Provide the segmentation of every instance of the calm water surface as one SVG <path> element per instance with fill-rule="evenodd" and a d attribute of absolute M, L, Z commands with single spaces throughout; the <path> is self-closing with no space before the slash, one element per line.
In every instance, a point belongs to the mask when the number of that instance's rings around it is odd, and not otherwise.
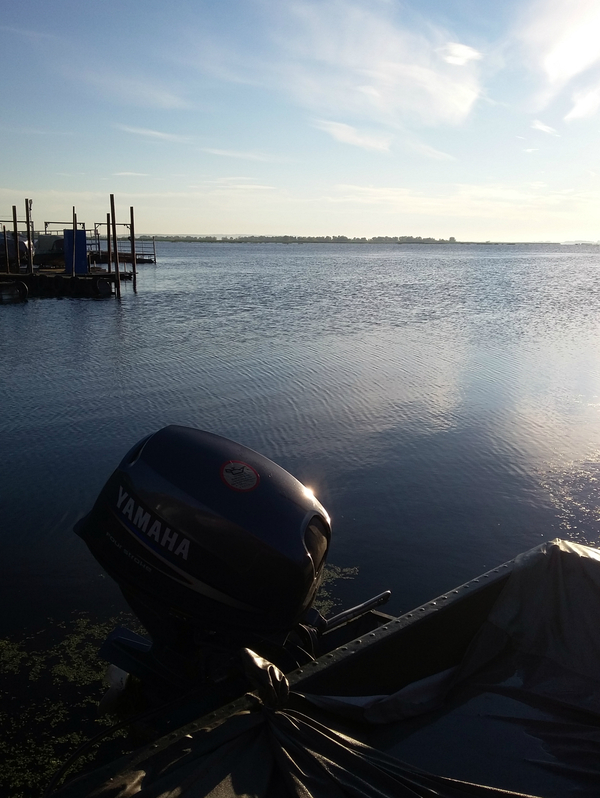
<path fill-rule="evenodd" d="M 559 536 L 594 545 L 600 543 L 599 485 L 600 467 L 600 252 L 596 247 L 522 246 L 468 246 L 206 245 L 162 244 L 157 265 L 141 266 L 137 295 L 125 284 L 123 300 L 34 299 L 22 305 L 0 307 L 1 388 L 0 529 L 1 634 L 81 609 L 107 614 L 123 606 L 119 593 L 72 531 L 126 450 L 141 437 L 171 422 L 194 426 L 231 437 L 270 456 L 312 488 L 333 516 L 334 541 L 330 562 L 360 568 L 357 579 L 339 585 L 343 602 L 358 601 L 389 587 L 393 589 L 392 612 L 404 611 L 547 539 Z"/>

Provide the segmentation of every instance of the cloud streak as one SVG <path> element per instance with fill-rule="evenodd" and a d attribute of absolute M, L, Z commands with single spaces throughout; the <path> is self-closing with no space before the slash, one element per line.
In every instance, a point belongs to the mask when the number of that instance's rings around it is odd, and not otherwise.
<path fill-rule="evenodd" d="M 567 87 L 571 86 L 571 108 L 564 118 L 568 121 L 594 115 L 600 107 L 600 77 L 598 73 L 600 66 L 600 6 L 596 0 L 536 0 L 526 11 L 518 37 L 524 45 L 530 63 L 543 78 L 544 85 L 536 101 L 537 107 L 544 108 L 557 98 Z"/>
<path fill-rule="evenodd" d="M 454 161 L 457 159 L 450 154 L 439 150 L 418 140 L 408 140 L 406 143 L 409 148 L 414 151 L 427 158 L 440 161 Z"/>
<path fill-rule="evenodd" d="M 46 136 L 57 136 L 61 137 L 66 136 L 72 136 L 74 135 L 73 131 L 50 130 L 26 127 L 20 128 L 12 127 L 4 125 L 0 125 L 0 131 L 4 131 L 12 133 L 16 133 L 25 135 Z"/>
<path fill-rule="evenodd" d="M 60 40 L 60 37 L 50 33 L 42 31 L 22 28 L 12 26 L 0 25 L 0 31 L 5 31 L 12 34 L 18 35 L 33 41 L 39 40 L 43 41 L 46 40 L 51 40 L 55 42 Z"/>
<path fill-rule="evenodd" d="M 600 192 L 577 192 L 570 189 L 550 190 L 543 184 L 533 183 L 529 185 L 496 183 L 481 185 L 464 183 L 425 192 L 405 188 L 352 185 L 337 185 L 335 193 L 325 198 L 329 203 L 360 207 L 380 207 L 381 211 L 391 215 L 401 214 L 464 218 L 485 218 L 521 221 L 525 212 L 555 213 L 558 217 L 576 217 L 579 213 L 589 214 L 590 202 L 597 203 L 600 199 Z"/>
<path fill-rule="evenodd" d="M 430 125 L 459 125 L 467 118 L 481 93 L 478 65 L 483 56 L 475 48 L 456 41 L 444 30 L 431 24 L 423 25 L 421 31 L 414 31 L 394 18 L 392 5 L 370 3 L 359 0 L 298 0 L 293 3 L 267 2 L 263 4 L 268 20 L 269 39 L 256 55 L 256 48 L 244 51 L 222 43 L 217 49 L 213 37 L 197 35 L 192 45 L 195 66 L 224 80 L 250 83 L 281 92 L 311 113 L 326 114 L 353 126 L 358 120 L 398 130 L 409 124 Z"/>
<path fill-rule="evenodd" d="M 391 136 L 386 136 L 376 135 L 360 132 L 355 128 L 347 124 L 323 120 L 318 120 L 314 122 L 314 127 L 328 133 L 331 137 L 340 142 L 365 149 L 383 152 L 389 151 Z"/>
<path fill-rule="evenodd" d="M 193 139 L 190 137 L 177 134 L 168 133 L 151 129 L 126 126 L 127 125 L 116 124 L 115 128 L 131 134 L 146 138 L 164 141 L 180 143 L 190 143 Z"/>
<path fill-rule="evenodd" d="M 79 81 L 84 81 L 94 87 L 104 95 L 107 99 L 131 106 L 156 108 L 165 110 L 191 108 L 190 102 L 180 95 L 174 92 L 171 87 L 163 86 L 157 81 L 144 78 L 134 78 L 104 71 L 98 72 L 82 69 L 77 76 Z"/>
<path fill-rule="evenodd" d="M 553 128 L 543 123 L 539 120 L 535 120 L 531 125 L 531 128 L 538 131 L 543 132 L 549 135 L 555 136 L 559 136 L 558 132 Z"/>
<path fill-rule="evenodd" d="M 588 117 L 594 116 L 600 108 L 600 82 L 597 86 L 581 91 L 575 92 L 573 96 L 573 105 L 571 109 L 565 117 L 565 121 L 569 122 L 576 119 L 582 119 Z"/>
<path fill-rule="evenodd" d="M 261 153 L 250 152 L 212 148 L 201 148 L 201 151 L 210 154 L 222 157 L 271 163 L 277 163 L 283 160 L 279 157 Z"/>
<path fill-rule="evenodd" d="M 145 128 L 140 128 L 117 124 L 115 128 L 129 134 L 152 140 L 172 143 L 187 144 L 192 144 L 197 141 L 194 137 Z M 248 151 L 242 151 L 208 147 L 201 147 L 200 151 L 214 156 L 267 163 L 279 163 L 286 160 L 280 157 L 264 153 Z"/>
<path fill-rule="evenodd" d="M 443 58 L 446 62 L 454 65 L 463 66 L 472 61 L 476 61 L 482 59 L 482 54 L 474 48 L 455 42 L 449 42 L 445 47 L 440 50 Z"/>

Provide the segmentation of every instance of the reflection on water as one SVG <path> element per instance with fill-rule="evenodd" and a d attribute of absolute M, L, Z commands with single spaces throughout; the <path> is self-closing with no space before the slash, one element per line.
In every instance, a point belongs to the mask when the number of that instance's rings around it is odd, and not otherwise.
<path fill-rule="evenodd" d="M 538 246 L 492 246 L 162 245 L 157 266 L 141 266 L 137 297 L 126 285 L 123 300 L 37 300 L 0 309 L 0 345 L 3 351 L 1 498 L 2 590 L 13 611 L 5 620 L 5 628 L 71 609 L 120 609 L 119 597 L 70 528 L 85 513 L 121 456 L 138 438 L 168 423 L 188 424 L 232 437 L 278 461 L 310 486 L 332 515 L 334 530 L 333 563 L 361 567 L 358 578 L 342 586 L 349 602 L 392 587 L 394 612 L 409 608 L 547 538 L 559 535 L 594 544 L 600 540 L 596 484 L 600 451 L 598 337 L 600 299 L 598 248 Z"/>

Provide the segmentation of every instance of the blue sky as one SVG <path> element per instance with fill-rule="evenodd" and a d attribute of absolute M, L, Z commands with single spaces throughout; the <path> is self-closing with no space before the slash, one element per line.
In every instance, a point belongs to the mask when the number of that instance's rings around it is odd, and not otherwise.
<path fill-rule="evenodd" d="M 35 221 L 70 219 L 72 205 L 88 225 L 106 218 L 109 192 L 115 193 L 119 215 L 126 222 L 129 204 L 135 206 L 138 232 L 205 234 L 416 235 L 473 240 L 600 240 L 600 0 L 443 0 L 293 0 L 154 1 L 26 2 L 4 7 L 0 27 L 2 82 L 0 216 L 9 219 L 11 206 L 31 196 Z"/>

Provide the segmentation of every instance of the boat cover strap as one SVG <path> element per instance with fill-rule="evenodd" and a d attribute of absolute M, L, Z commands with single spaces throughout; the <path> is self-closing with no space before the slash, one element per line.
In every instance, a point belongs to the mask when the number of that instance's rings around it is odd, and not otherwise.
<path fill-rule="evenodd" d="M 284 707 L 289 697 L 289 684 L 287 678 L 279 668 L 250 649 L 245 648 L 240 651 L 241 662 L 246 676 L 263 704 L 268 707 L 275 709 Z"/>
<path fill-rule="evenodd" d="M 440 674 L 435 682 L 413 686 L 413 693 L 389 696 L 359 696 L 337 700 L 360 711 L 367 721 L 369 712 L 377 711 L 376 728 L 389 735 L 382 721 L 405 717 L 407 703 L 426 709 L 462 685 L 484 690 L 529 709 L 518 717 L 502 719 L 504 726 L 518 723 L 531 739 L 540 740 L 548 754 L 539 767 L 561 769 L 569 778 L 576 774 L 597 788 L 600 715 L 600 552 L 563 541 L 553 541 L 521 557 L 498 600 L 457 670 Z M 257 697 L 251 709 L 229 716 L 215 728 L 195 730 L 192 734 L 174 734 L 116 764 L 75 780 L 60 792 L 61 798 L 200 798 L 351 798 L 501 798 L 523 794 L 435 775 L 415 768 L 378 747 L 373 747 L 325 726 L 309 716 L 309 705 L 304 712 L 284 707 L 287 680 L 269 663 L 248 653 L 247 660 L 267 705 Z M 489 678 L 500 662 L 501 679 Z M 433 761 L 440 765 L 440 757 L 432 750 Z"/>
<path fill-rule="evenodd" d="M 136 758 L 135 765 L 92 785 L 89 777 L 78 778 L 59 792 L 60 798 L 129 798 L 134 795 L 143 798 L 256 798 L 432 798 L 514 798 L 525 795 L 425 773 L 358 741 L 330 729 L 304 714 L 293 710 L 271 710 L 263 705 L 253 711 L 234 715 L 208 734 L 200 733 L 189 738 L 181 738 L 167 749 L 154 753 L 150 747 L 145 758 Z"/>

